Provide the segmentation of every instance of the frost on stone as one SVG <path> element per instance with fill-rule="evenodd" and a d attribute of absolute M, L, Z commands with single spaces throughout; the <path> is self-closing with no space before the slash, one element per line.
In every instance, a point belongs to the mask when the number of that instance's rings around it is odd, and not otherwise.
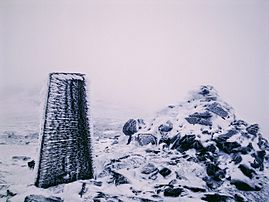
<path fill-rule="evenodd" d="M 47 99 L 45 105 L 45 110 L 43 123 L 41 131 L 40 142 L 40 157 L 38 163 L 37 177 L 35 184 L 36 186 L 44 188 L 63 183 L 71 182 L 80 179 L 87 179 L 93 177 L 93 171 L 92 167 L 90 130 L 87 98 L 86 93 L 86 86 L 84 74 L 72 73 L 51 73 L 49 76 Z"/>

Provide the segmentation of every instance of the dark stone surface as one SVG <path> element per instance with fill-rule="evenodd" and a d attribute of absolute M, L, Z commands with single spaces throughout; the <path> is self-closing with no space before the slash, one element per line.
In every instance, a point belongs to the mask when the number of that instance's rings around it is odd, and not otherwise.
<path fill-rule="evenodd" d="M 225 202 L 233 198 L 231 197 L 230 196 L 217 193 L 212 194 L 208 193 L 210 194 L 206 194 L 200 199 L 210 202 Z"/>
<path fill-rule="evenodd" d="M 267 139 L 264 138 L 260 136 L 258 140 L 259 140 L 258 143 L 258 145 L 261 150 L 265 150 L 269 151 L 269 144 L 267 140 Z"/>
<path fill-rule="evenodd" d="M 232 159 L 236 165 L 240 163 L 242 160 L 242 158 L 240 154 L 238 153 L 233 153 L 232 155 Z"/>
<path fill-rule="evenodd" d="M 174 188 L 168 187 L 170 188 L 166 188 L 164 191 L 164 196 L 169 197 L 176 197 L 180 196 L 180 195 L 184 190 L 181 188 Z"/>
<path fill-rule="evenodd" d="M 207 164 L 206 162 L 206 171 L 208 175 L 208 176 L 213 177 L 211 178 L 217 181 L 219 181 L 223 179 L 224 178 L 225 178 L 226 171 L 221 169 L 219 166 L 213 163 L 208 162 Z"/>
<path fill-rule="evenodd" d="M 240 164 L 238 167 L 244 175 L 250 178 L 251 179 L 252 179 L 254 174 L 256 174 L 254 170 L 250 168 L 246 165 L 244 164 Z"/>
<path fill-rule="evenodd" d="M 195 112 L 197 113 L 192 114 L 185 118 L 189 123 L 194 125 L 197 124 L 208 126 L 211 126 L 212 124 L 211 120 L 209 119 L 213 116 L 208 112 L 204 112 L 200 113 Z"/>
<path fill-rule="evenodd" d="M 214 102 L 214 103 L 208 106 L 207 109 L 207 110 L 212 112 L 218 115 L 219 116 L 223 117 L 227 117 L 228 116 L 228 112 L 225 110 L 224 110 L 222 106 L 216 102 Z"/>
<path fill-rule="evenodd" d="M 172 171 L 170 169 L 166 168 L 162 168 L 159 172 L 163 177 L 165 177 L 171 174 Z"/>
<path fill-rule="evenodd" d="M 259 191 L 263 188 L 261 186 L 253 185 L 241 180 L 231 180 L 231 184 L 236 186 L 237 189 L 243 191 Z"/>
<path fill-rule="evenodd" d="M 34 169 L 35 165 L 35 161 L 33 160 L 28 162 L 27 163 L 27 164 L 30 169 Z"/>
<path fill-rule="evenodd" d="M 235 150 L 238 149 L 241 145 L 237 142 L 226 142 L 220 139 L 217 139 L 215 140 L 217 144 L 216 144 L 218 148 L 228 154 L 230 154 L 237 151 Z"/>
<path fill-rule="evenodd" d="M 217 138 L 219 142 L 220 141 L 223 142 L 228 140 L 229 138 L 238 133 L 236 130 L 229 130 L 227 133 L 219 135 Z"/>
<path fill-rule="evenodd" d="M 171 121 L 167 121 L 165 124 L 161 124 L 158 128 L 159 131 L 162 132 L 170 132 L 173 128 L 173 123 Z"/>
<path fill-rule="evenodd" d="M 216 151 L 216 147 L 212 144 L 206 147 L 207 152 L 208 151 L 214 153 Z"/>
<path fill-rule="evenodd" d="M 193 148 L 193 144 L 194 144 L 196 140 L 195 139 L 196 136 L 194 135 L 186 135 L 181 138 L 177 138 L 171 148 L 172 149 L 176 149 L 181 152 L 187 151 L 188 150 L 192 148 Z"/>
<path fill-rule="evenodd" d="M 138 143 L 142 146 L 150 144 L 155 145 L 157 144 L 157 139 L 154 135 L 145 133 L 146 134 L 138 134 L 137 139 Z"/>
<path fill-rule="evenodd" d="M 63 202 L 63 200 L 61 198 L 57 197 L 47 197 L 40 195 L 29 195 L 28 197 L 27 195 L 24 201 L 25 202 Z"/>
<path fill-rule="evenodd" d="M 251 125 L 248 127 L 246 129 L 247 132 L 252 135 L 256 135 L 258 133 L 259 129 L 259 125 L 258 124 L 254 124 L 252 125 Z"/>
<path fill-rule="evenodd" d="M 185 188 L 192 191 L 193 192 L 206 192 L 206 189 L 198 187 L 184 186 L 184 188 Z"/>
<path fill-rule="evenodd" d="M 129 136 L 132 135 L 138 131 L 137 121 L 133 119 L 129 119 L 124 125 L 123 128 L 123 132 L 124 134 Z"/>
<path fill-rule="evenodd" d="M 120 174 L 114 171 L 111 171 L 112 175 L 112 178 L 110 182 L 108 183 L 113 183 L 117 186 L 123 184 L 129 184 L 129 182 L 127 178 Z"/>
<path fill-rule="evenodd" d="M 251 163 L 251 166 L 254 168 L 260 168 L 260 170 L 263 170 L 264 169 L 264 165 L 263 164 L 266 153 L 263 149 L 262 151 L 258 151 L 254 154 L 254 158 L 255 158 L 253 163 Z"/>

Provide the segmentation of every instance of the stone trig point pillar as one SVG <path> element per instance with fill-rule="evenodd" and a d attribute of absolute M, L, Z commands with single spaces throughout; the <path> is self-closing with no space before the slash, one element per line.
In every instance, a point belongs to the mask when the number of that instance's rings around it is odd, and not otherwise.
<path fill-rule="evenodd" d="M 49 76 L 48 91 L 43 122 L 41 126 L 40 153 L 38 162 L 37 176 L 35 185 L 39 187 L 45 188 L 62 183 L 66 183 L 81 179 L 88 179 L 93 177 L 93 170 L 92 166 L 90 129 L 85 76 L 84 74 L 74 73 L 51 73 Z"/>

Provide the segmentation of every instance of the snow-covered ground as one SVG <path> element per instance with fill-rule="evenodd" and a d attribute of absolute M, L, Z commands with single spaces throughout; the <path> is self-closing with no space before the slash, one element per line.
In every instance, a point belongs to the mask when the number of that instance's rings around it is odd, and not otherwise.
<path fill-rule="evenodd" d="M 192 92 L 186 100 L 174 105 L 170 105 L 154 115 L 140 109 L 130 108 L 108 102 L 93 100 L 92 105 L 92 113 L 94 118 L 93 153 L 95 172 L 95 178 L 91 180 L 81 180 L 64 185 L 60 185 L 46 189 L 39 189 L 34 186 L 34 170 L 28 169 L 27 162 L 37 158 L 37 152 L 40 108 L 39 96 L 36 92 L 34 96 L 24 93 L 1 100 L 0 135 L 0 200 L 23 201 L 26 196 L 31 194 L 58 197 L 66 201 L 197 201 L 205 200 L 210 201 L 265 201 L 269 198 L 268 177 L 268 149 L 256 126 L 241 121 L 236 117 L 233 109 L 221 99 L 213 88 L 207 86 Z M 130 124 L 125 127 L 125 135 L 122 130 L 124 123 L 131 118 L 135 118 L 131 122 L 135 123 L 135 128 Z M 265 151 L 262 164 L 258 162 L 261 158 L 256 156 Z M 136 118 L 144 118 L 144 122 L 138 122 Z M 247 191 L 241 189 L 252 189 Z"/>

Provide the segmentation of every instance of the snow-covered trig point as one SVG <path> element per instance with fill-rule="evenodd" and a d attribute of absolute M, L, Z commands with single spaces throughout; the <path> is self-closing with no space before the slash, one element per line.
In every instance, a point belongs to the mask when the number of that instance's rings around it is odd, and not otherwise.
<path fill-rule="evenodd" d="M 93 174 L 91 151 L 91 139 L 89 119 L 89 115 L 85 75 L 77 73 L 51 73 L 49 76 L 48 90 L 47 99 L 45 103 L 45 111 L 43 121 L 41 124 L 40 147 L 40 154 L 37 167 L 37 176 L 35 185 L 39 187 L 46 188 L 58 184 L 71 182 L 80 179 L 87 179 L 92 178 Z"/>

